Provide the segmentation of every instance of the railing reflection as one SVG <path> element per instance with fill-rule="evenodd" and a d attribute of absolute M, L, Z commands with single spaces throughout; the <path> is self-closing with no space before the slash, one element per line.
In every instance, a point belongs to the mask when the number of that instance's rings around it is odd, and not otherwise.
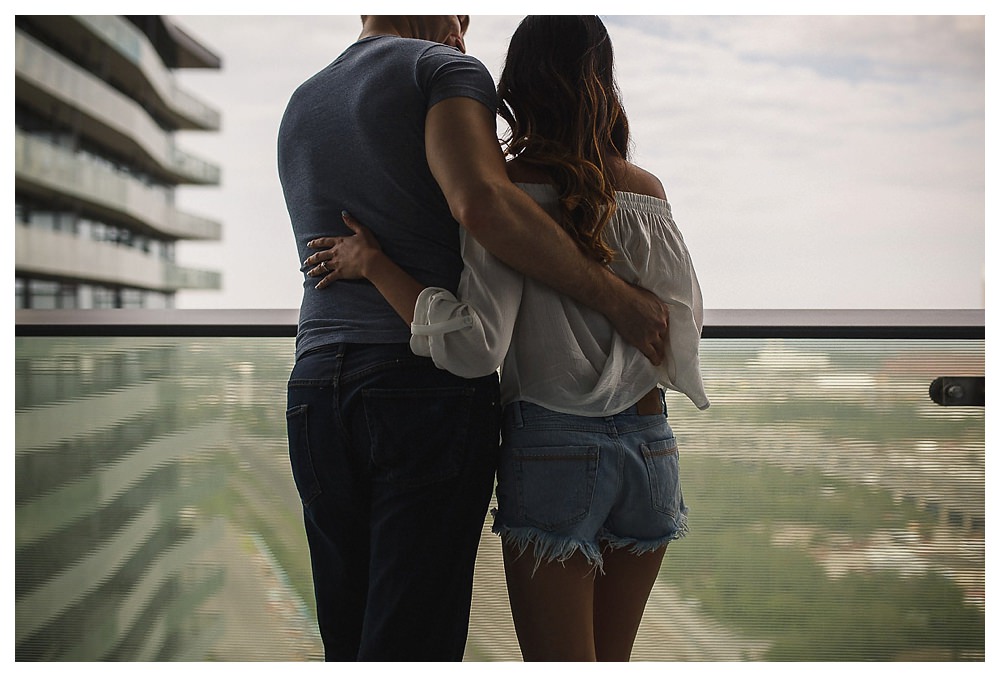
<path fill-rule="evenodd" d="M 942 407 L 929 400 L 928 385 L 939 376 L 983 376 L 985 347 L 982 313 L 882 314 L 837 315 L 720 313 L 709 315 L 702 360 L 713 407 L 701 413 L 679 396 L 668 398 L 672 426 L 678 434 L 692 533 L 670 547 L 636 643 L 636 660 L 984 660 L 985 413 L 983 407 Z M 17 660 L 318 660 L 322 654 L 313 619 L 308 555 L 285 449 L 284 385 L 292 360 L 294 312 L 279 311 L 248 314 L 186 311 L 54 313 L 18 311 L 16 345 L 15 651 Z M 506 599 L 498 544 L 486 521 L 481 547 L 467 660 L 518 660 Z"/>

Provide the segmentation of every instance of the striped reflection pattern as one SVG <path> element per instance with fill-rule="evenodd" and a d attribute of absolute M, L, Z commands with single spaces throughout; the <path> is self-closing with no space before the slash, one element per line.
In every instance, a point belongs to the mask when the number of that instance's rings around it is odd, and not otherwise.
<path fill-rule="evenodd" d="M 705 339 L 702 361 L 712 408 L 700 413 L 681 394 L 667 394 L 671 424 L 678 438 L 691 534 L 670 546 L 637 638 L 634 661 L 984 661 L 985 407 L 942 407 L 929 400 L 928 387 L 937 376 L 984 376 L 984 342 L 980 340 Z M 15 656 L 17 661 L 321 661 L 301 512 L 287 461 L 283 405 L 294 340 L 285 338 L 18 338 L 15 344 Z M 520 660 L 504 587 L 499 544 L 485 519 L 466 659 L 474 662 Z"/>

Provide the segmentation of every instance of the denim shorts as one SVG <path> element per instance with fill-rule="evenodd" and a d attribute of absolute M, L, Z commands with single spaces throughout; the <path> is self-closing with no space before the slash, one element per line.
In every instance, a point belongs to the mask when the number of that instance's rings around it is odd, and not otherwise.
<path fill-rule="evenodd" d="M 652 551 L 687 533 L 687 511 L 681 491 L 677 443 L 667 420 L 665 403 L 661 413 L 641 416 L 634 406 L 615 416 L 589 417 L 559 413 L 531 403 L 515 401 L 504 408 L 501 456 L 497 476 L 497 503 L 492 531 L 522 551 L 533 544 L 536 568 L 543 561 L 564 561 L 579 550 L 596 569 L 603 571 L 602 548 L 627 548 L 636 553 Z"/>

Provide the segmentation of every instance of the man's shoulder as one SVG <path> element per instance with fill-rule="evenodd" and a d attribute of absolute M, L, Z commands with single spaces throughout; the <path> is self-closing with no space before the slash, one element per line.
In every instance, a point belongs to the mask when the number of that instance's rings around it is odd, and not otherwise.
<path fill-rule="evenodd" d="M 428 60 L 451 62 L 462 64 L 473 64 L 486 70 L 486 66 L 475 56 L 465 53 L 454 47 L 440 43 L 416 40 L 414 42 L 423 43 L 423 48 L 420 52 L 420 57 Z"/>
<path fill-rule="evenodd" d="M 363 45 L 367 40 L 370 47 L 403 53 L 407 52 L 422 56 L 445 58 L 450 58 L 460 61 L 482 63 L 477 57 L 463 52 L 455 47 L 441 43 L 417 38 L 402 37 L 384 35 L 386 36 L 374 36 L 355 43 L 355 45 Z"/>
<path fill-rule="evenodd" d="M 487 67 L 476 57 L 465 53 L 454 47 L 440 43 L 416 38 L 406 38 L 395 36 L 377 36 L 354 44 L 361 49 L 348 49 L 342 56 L 346 60 L 381 64 L 375 69 L 413 68 L 424 77 L 434 77 L 444 72 L 459 72 L 489 74 Z"/>

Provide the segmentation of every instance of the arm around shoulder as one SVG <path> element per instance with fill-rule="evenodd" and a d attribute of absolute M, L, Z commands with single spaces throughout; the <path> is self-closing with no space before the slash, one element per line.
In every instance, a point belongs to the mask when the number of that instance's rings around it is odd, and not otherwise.
<path fill-rule="evenodd" d="M 503 155 L 496 137 L 496 116 L 478 101 L 456 96 L 437 103 L 428 111 L 425 136 L 428 163 L 448 202 L 453 215 L 483 247 L 509 266 L 604 314 L 629 343 L 636 346 L 656 364 L 662 359 L 662 341 L 667 325 L 666 309 L 653 295 L 628 285 L 600 263 L 584 256 L 568 234 L 531 198 L 512 183 L 507 176 Z"/>

